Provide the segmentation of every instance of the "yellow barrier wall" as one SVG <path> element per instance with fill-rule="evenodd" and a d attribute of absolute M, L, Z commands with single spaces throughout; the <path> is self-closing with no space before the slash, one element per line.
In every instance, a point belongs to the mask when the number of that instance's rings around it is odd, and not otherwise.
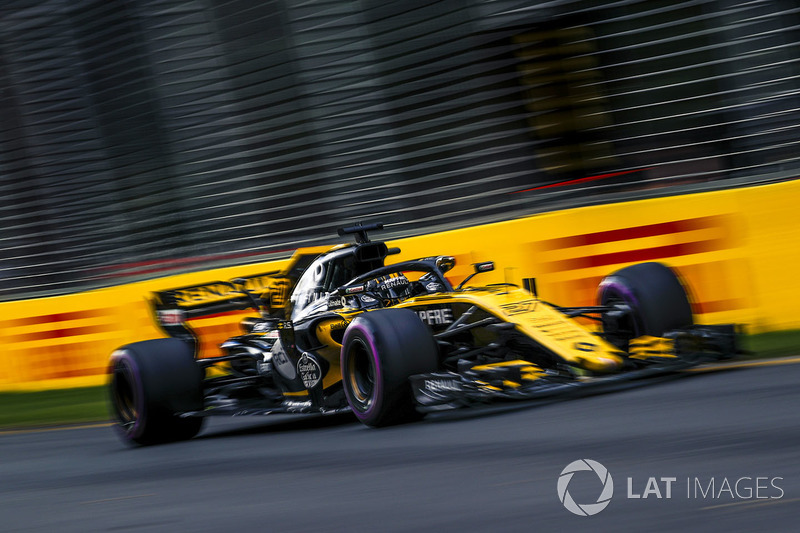
<path fill-rule="evenodd" d="M 592 305 L 597 284 L 603 276 L 627 265 L 644 261 L 661 261 L 675 268 L 690 286 L 694 309 L 700 323 L 744 323 L 751 332 L 800 328 L 800 316 L 792 309 L 800 297 L 800 285 L 796 280 L 796 266 L 800 260 L 800 223 L 795 213 L 800 194 L 800 180 L 772 185 L 565 210 L 512 221 L 395 241 L 402 251 L 397 260 L 434 255 L 455 255 L 458 266 L 448 275 L 455 284 L 471 272 L 471 263 L 494 259 L 497 271 L 479 276 L 475 283 L 510 282 L 520 284 L 524 278 L 536 278 L 540 297 L 562 305 Z M 281 261 L 188 274 L 73 295 L 25 301 L 0 303 L 0 390 L 29 390 L 103 384 L 109 352 L 124 343 L 164 336 L 154 323 L 146 298 L 154 291 L 255 274 L 279 268 Z M 202 319 L 196 327 L 203 341 L 202 351 L 211 352 L 218 343 L 236 332 L 242 313 Z"/>

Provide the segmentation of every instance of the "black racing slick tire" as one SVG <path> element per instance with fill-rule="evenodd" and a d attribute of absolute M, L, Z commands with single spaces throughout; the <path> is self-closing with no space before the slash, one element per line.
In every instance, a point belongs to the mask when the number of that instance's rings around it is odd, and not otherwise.
<path fill-rule="evenodd" d="M 625 339 L 623 348 L 627 350 L 627 340 L 645 335 L 662 336 L 665 332 L 693 325 L 693 314 L 687 293 L 677 274 L 668 267 L 659 263 L 649 262 L 626 267 L 604 278 L 598 288 L 598 298 L 601 306 L 627 305 L 631 312 L 613 325 Z M 604 319 L 604 330 L 608 324 Z"/>
<path fill-rule="evenodd" d="M 413 311 L 405 309 L 381 309 L 362 314 L 355 318 L 345 331 L 341 352 L 342 383 L 348 403 L 357 418 L 366 425 L 373 427 L 387 426 L 412 421 L 423 416 L 416 411 L 409 377 L 418 374 L 436 372 L 438 365 L 438 348 L 430 330 Z"/>
<path fill-rule="evenodd" d="M 121 347 L 112 354 L 110 365 L 110 399 L 116 430 L 124 442 L 134 445 L 149 445 L 191 439 L 201 430 L 203 417 L 181 417 L 179 413 L 202 410 L 203 406 L 202 386 L 204 371 L 196 364 L 191 347 L 183 341 L 171 338 L 137 342 Z"/>

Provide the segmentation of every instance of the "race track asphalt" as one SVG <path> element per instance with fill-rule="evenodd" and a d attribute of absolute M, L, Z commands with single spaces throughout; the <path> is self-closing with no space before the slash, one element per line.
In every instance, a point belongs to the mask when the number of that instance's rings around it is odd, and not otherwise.
<path fill-rule="evenodd" d="M 800 510 L 800 363 L 703 373 L 623 391 L 532 406 L 512 405 L 480 411 L 461 411 L 414 424 L 378 430 L 364 428 L 348 416 L 216 419 L 193 441 L 135 450 L 123 445 L 108 426 L 0 434 L 0 531 L 84 532 L 93 531 L 272 531 L 276 532 L 477 531 L 799 531 Z M 605 465 L 614 482 L 613 496 L 607 507 L 594 516 L 574 516 L 559 500 L 556 484 L 563 469 L 577 459 L 591 459 Z M 576 504 L 595 504 L 603 485 L 592 471 L 577 472 L 565 487 Z"/>

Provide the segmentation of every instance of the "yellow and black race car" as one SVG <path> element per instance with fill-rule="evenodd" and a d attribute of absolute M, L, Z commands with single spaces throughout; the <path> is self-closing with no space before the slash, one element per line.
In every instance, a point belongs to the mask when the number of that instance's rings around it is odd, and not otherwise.
<path fill-rule="evenodd" d="M 160 325 L 172 337 L 133 343 L 116 350 L 111 357 L 111 399 L 119 431 L 125 441 L 144 445 L 196 436 L 206 416 L 283 413 L 336 413 L 350 410 L 367 426 L 381 426 L 409 421 L 427 412 L 502 399 L 533 399 L 679 369 L 737 353 L 734 325 L 695 326 L 686 291 L 673 271 L 659 263 L 631 265 L 605 278 L 598 287 L 599 305 L 567 309 L 542 300 L 531 283 L 527 289 L 508 284 L 471 286 L 472 277 L 495 269 L 492 262 L 474 264 L 474 273 L 454 288 L 446 275 L 456 263 L 450 256 L 429 257 L 386 265 L 385 258 L 400 251 L 369 239 L 367 232 L 383 228 L 380 223 L 339 229 L 339 235 L 355 235 L 356 243 L 335 246 L 320 254 L 318 249 L 299 249 L 283 271 L 202 287 L 214 297 L 191 298 L 203 291 L 195 286 L 156 293 L 153 303 Z M 197 357 L 199 339 L 190 326 L 191 319 L 248 307 L 258 310 L 260 316 L 243 319 L 244 334 L 226 340 L 214 357 Z"/>

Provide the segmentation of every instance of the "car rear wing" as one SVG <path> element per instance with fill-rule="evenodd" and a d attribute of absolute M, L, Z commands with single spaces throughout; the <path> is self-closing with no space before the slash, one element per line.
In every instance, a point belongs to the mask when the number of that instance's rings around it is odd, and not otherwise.
<path fill-rule="evenodd" d="M 215 281 L 154 292 L 150 301 L 156 323 L 169 336 L 183 340 L 192 345 L 196 352 L 199 345 L 198 336 L 191 324 L 193 320 L 242 311 L 253 307 L 251 298 L 242 291 L 242 287 L 260 298 L 268 314 L 283 318 L 290 293 L 300 275 L 319 254 L 329 250 L 330 246 L 299 248 L 292 256 L 284 268 L 239 278 L 236 283 L 229 281 Z"/>

